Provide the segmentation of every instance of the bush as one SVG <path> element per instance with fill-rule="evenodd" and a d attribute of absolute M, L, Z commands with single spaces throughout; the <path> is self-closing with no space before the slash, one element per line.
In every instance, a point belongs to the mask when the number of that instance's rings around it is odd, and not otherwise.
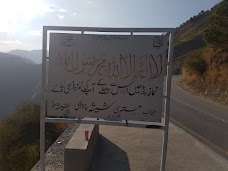
<path fill-rule="evenodd" d="M 182 71 L 180 67 L 179 68 L 175 68 L 173 72 L 173 75 L 181 75 L 182 73 Z"/>
<path fill-rule="evenodd" d="M 206 70 L 206 66 L 207 68 L 206 62 L 200 57 L 188 57 L 185 62 L 183 68 L 185 68 L 188 72 L 198 74 L 201 74 L 199 75 L 203 74 Z"/>
<path fill-rule="evenodd" d="M 7 171 L 25 171 L 30 170 L 39 159 L 39 150 L 40 128 L 40 106 L 35 104 L 29 103 L 25 103 L 17 107 L 16 111 L 8 118 L 4 120 L 0 123 L 0 170 Z M 49 124 L 48 122 L 46 130 L 46 144 L 48 148 L 52 144 L 65 128 L 67 126 L 64 124 Z"/>
<path fill-rule="evenodd" d="M 38 105 L 35 105 L 27 103 L 17 107 L 16 112 L 14 113 L 8 118 L 2 121 L 1 125 L 0 138 L 0 170 L 8 171 L 9 170 L 27 170 L 31 169 L 31 168 L 34 163 L 35 162 L 30 159 L 34 159 L 36 162 L 39 158 L 39 154 L 35 153 L 31 154 L 32 153 L 28 150 L 31 146 L 39 151 L 39 143 L 38 145 L 39 137 L 39 113 L 40 109 Z"/>

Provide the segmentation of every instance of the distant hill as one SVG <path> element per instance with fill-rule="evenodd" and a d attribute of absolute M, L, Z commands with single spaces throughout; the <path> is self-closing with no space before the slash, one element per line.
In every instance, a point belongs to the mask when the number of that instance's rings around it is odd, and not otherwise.
<path fill-rule="evenodd" d="M 197 15 L 192 17 L 187 21 L 176 28 L 174 51 L 174 64 L 173 69 L 174 74 L 183 74 L 183 80 L 185 85 L 195 92 L 215 100 L 224 104 L 228 104 L 228 24 L 228 0 L 224 0 L 216 5 L 209 11 L 202 11 Z"/>
<path fill-rule="evenodd" d="M 41 65 L 35 64 L 31 60 L 23 58 L 18 56 L 5 53 L 0 53 L 0 108 L 0 118 L 2 118 L 9 114 L 10 112 L 14 111 L 15 107 L 22 102 L 31 100 L 31 99 L 38 84 L 41 79 Z"/>
<path fill-rule="evenodd" d="M 6 53 L 0 52 L 0 57 L 3 63 L 11 61 L 13 61 L 17 63 L 18 61 L 18 64 L 21 63 L 19 64 L 23 63 L 32 64 L 36 64 L 35 62 L 30 59 L 22 57 L 17 55 L 13 55 Z"/>
<path fill-rule="evenodd" d="M 174 65 L 173 70 L 175 74 L 181 74 L 181 69 L 187 57 L 196 55 L 197 57 L 198 52 L 202 51 L 202 49 L 206 48 L 207 44 L 204 38 L 204 33 L 208 26 L 210 19 L 210 18 L 215 12 L 218 5 L 215 5 L 215 6 L 210 9 L 212 10 L 203 11 L 203 10 L 196 15 L 192 17 L 188 20 L 176 28 L 175 38 L 174 51 Z"/>
<path fill-rule="evenodd" d="M 214 8 L 212 8 L 211 11 L 203 11 L 203 10 L 198 14 L 192 17 L 184 23 L 180 25 L 180 26 L 176 28 L 176 34 L 175 41 L 176 39 L 176 44 L 178 44 L 192 40 L 198 37 L 200 37 L 202 38 L 204 34 L 204 30 L 205 30 L 208 24 L 210 16 L 213 12 Z"/>
<path fill-rule="evenodd" d="M 196 52 L 200 50 L 202 48 L 206 47 L 206 43 L 203 37 L 204 33 L 204 31 L 206 28 L 209 21 L 210 15 L 212 14 L 213 8 L 212 11 L 205 11 L 207 12 L 202 11 L 197 15 L 192 17 L 184 23 L 180 25 L 180 26 L 176 28 L 175 38 L 174 51 L 174 63 L 173 70 L 174 74 L 181 74 L 182 72 L 182 67 L 187 56 L 192 55 Z"/>
<path fill-rule="evenodd" d="M 30 51 L 24 50 L 13 50 L 7 53 L 23 57 L 29 59 L 33 61 L 37 64 L 41 64 L 42 62 L 42 50 L 34 50 Z"/>

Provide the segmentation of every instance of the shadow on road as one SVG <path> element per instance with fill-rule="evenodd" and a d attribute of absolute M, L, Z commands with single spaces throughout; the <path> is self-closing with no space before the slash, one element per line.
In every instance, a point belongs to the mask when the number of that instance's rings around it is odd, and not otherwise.
<path fill-rule="evenodd" d="M 128 158 L 127 153 L 114 144 L 102 135 L 99 135 L 99 138 L 94 152 L 93 159 L 91 165 L 90 171 L 97 171 L 97 170 L 101 171 L 105 171 L 109 170 L 110 171 L 126 171 L 130 170 L 130 167 Z"/>

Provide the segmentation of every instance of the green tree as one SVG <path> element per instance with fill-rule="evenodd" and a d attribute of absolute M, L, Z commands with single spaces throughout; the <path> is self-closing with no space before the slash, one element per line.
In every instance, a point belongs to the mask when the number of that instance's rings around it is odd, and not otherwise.
<path fill-rule="evenodd" d="M 219 4 L 217 5 L 214 12 L 211 17 L 207 28 L 204 35 L 206 42 L 212 46 L 212 47 L 219 48 L 227 48 L 228 46 L 228 0 L 224 0 Z"/>
<path fill-rule="evenodd" d="M 29 103 L 25 103 L 25 104 L 18 106 L 15 112 L 10 117 L 6 119 L 1 122 L 0 141 L 0 170 L 9 171 L 17 170 L 20 171 L 24 170 L 25 171 L 30 169 L 39 158 L 39 143 L 38 145 L 39 137 L 39 114 L 40 109 L 39 105 Z M 33 152 L 35 148 L 37 152 Z"/>
<path fill-rule="evenodd" d="M 40 136 L 39 138 L 40 122 L 40 106 L 32 103 L 25 103 L 18 106 L 15 112 L 11 114 L 8 118 L 4 119 L 0 124 L 0 171 L 27 171 L 31 169 L 34 164 L 38 161 L 39 157 L 39 142 Z M 46 133 L 45 137 L 47 149 L 65 129 L 67 125 L 58 123 L 59 124 L 51 123 L 46 123 Z"/>

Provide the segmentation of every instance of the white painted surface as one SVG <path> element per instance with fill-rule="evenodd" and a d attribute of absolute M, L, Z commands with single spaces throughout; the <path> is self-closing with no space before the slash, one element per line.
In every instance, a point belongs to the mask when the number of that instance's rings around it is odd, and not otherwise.
<path fill-rule="evenodd" d="M 50 38 L 50 55 L 48 79 L 48 90 L 47 97 L 48 101 L 47 116 L 70 117 L 88 117 L 101 118 L 109 120 L 135 120 L 161 122 L 162 107 L 164 70 L 166 66 L 166 37 L 156 36 L 138 36 L 90 35 L 51 33 Z"/>

